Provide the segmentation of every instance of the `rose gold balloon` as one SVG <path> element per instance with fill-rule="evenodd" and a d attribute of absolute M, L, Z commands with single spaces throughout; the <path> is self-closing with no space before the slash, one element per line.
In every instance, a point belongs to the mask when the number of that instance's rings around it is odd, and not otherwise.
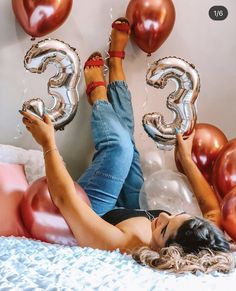
<path fill-rule="evenodd" d="M 234 187 L 224 198 L 222 202 L 221 212 L 222 218 L 222 224 L 225 230 L 234 241 L 236 241 L 236 187 Z"/>
<path fill-rule="evenodd" d="M 51 243 L 56 243 L 64 245 L 77 245 L 77 242 L 72 233 L 68 225 L 61 214 L 58 208 L 56 208 L 51 199 L 50 195 L 48 191 L 47 182 L 45 177 L 39 179 L 32 183 L 26 192 L 25 196 L 21 204 L 21 212 L 22 218 L 27 229 L 32 238 Z M 89 200 L 86 194 L 83 190 L 79 185 L 75 183 L 75 187 L 78 195 L 90 206 Z"/>
<path fill-rule="evenodd" d="M 28 183 L 26 179 L 23 166 L 14 164 L 0 163 L 0 236 L 20 236 L 30 237 L 22 221 L 20 214 L 20 203 L 28 186 Z"/>
<path fill-rule="evenodd" d="M 138 46 L 146 53 L 150 54 L 157 50 L 164 42 L 167 38 L 172 30 L 175 20 L 175 9 L 172 0 L 131 0 L 127 8 L 126 15 L 130 22 L 133 35 L 135 41 Z"/>
<path fill-rule="evenodd" d="M 44 36 L 58 28 L 65 21 L 69 14 L 71 10 L 73 0 L 20 0 L 12 0 L 12 4 L 13 10 L 17 19 L 24 30 L 28 34 L 34 37 L 40 37 Z"/>
<path fill-rule="evenodd" d="M 224 197 L 235 185 L 236 187 L 236 139 L 234 139 L 225 144 L 224 146 L 221 150 L 215 162 L 212 174 L 213 185 L 216 192 L 217 191 L 221 197 Z"/>
<path fill-rule="evenodd" d="M 214 163 L 219 153 L 223 146 L 227 143 L 227 139 L 223 132 L 218 128 L 213 125 L 204 123 L 198 123 L 195 127 L 195 135 L 193 141 L 192 154 L 192 158 L 195 163 L 198 167 L 201 172 L 209 183 L 212 184 L 212 172 Z M 180 163 L 176 157 L 176 165 L 179 171 L 183 172 Z"/>

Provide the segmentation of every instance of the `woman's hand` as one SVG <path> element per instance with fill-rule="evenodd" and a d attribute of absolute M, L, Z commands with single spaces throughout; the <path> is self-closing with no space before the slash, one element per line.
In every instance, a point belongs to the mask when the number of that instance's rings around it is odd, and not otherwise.
<path fill-rule="evenodd" d="M 55 147 L 55 143 L 54 128 L 52 123 L 48 115 L 44 115 L 42 120 L 39 118 L 25 111 L 20 111 L 20 113 L 24 116 L 22 121 L 25 125 L 27 129 L 32 135 L 37 143 L 41 145 L 44 149 L 48 149 L 52 147 Z"/>
<path fill-rule="evenodd" d="M 232 252 L 236 252 L 236 242 L 229 242 L 230 244 L 230 249 Z"/>
<path fill-rule="evenodd" d="M 187 139 L 183 139 L 183 135 L 177 132 L 176 135 L 177 140 L 176 149 L 176 156 L 177 158 L 181 163 L 186 160 L 192 160 L 192 151 L 193 139 L 195 134 L 195 130 L 193 130 L 193 131 Z"/>

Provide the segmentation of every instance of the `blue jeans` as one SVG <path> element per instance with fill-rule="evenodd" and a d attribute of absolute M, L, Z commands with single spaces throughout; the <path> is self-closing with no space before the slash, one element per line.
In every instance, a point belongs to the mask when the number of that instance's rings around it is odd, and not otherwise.
<path fill-rule="evenodd" d="M 131 101 L 131 96 L 126 83 L 123 81 L 116 81 L 108 84 L 107 92 L 109 101 L 96 101 L 93 106 L 91 120 L 92 134 L 96 150 L 91 164 L 77 182 L 85 191 L 90 199 L 93 210 L 100 216 L 117 207 L 122 207 L 134 209 L 139 207 L 139 195 L 140 189 L 143 183 L 143 176 L 140 164 L 139 154 L 136 148 L 133 137 L 134 127 L 133 111 Z"/>

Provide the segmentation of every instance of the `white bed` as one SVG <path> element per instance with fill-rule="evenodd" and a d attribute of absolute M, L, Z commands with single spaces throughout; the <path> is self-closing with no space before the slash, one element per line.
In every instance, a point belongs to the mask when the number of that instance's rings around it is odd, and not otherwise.
<path fill-rule="evenodd" d="M 231 273 L 226 275 L 217 273 L 206 275 L 200 273 L 196 275 L 189 274 L 181 275 L 169 274 L 166 272 L 153 270 L 153 269 L 139 265 L 129 255 L 121 255 L 118 250 L 111 252 L 96 250 L 90 248 L 72 247 L 44 243 L 39 241 L 29 239 L 9 237 L 9 238 L 0 237 L 0 291 L 15 290 L 48 290 L 52 291 L 59 290 L 140 290 L 172 290 L 181 290 L 221 291 L 234 288 L 236 281 L 236 269 Z"/>

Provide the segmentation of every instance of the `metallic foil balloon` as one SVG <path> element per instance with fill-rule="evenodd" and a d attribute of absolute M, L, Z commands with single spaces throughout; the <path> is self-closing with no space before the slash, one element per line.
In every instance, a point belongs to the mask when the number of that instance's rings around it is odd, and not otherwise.
<path fill-rule="evenodd" d="M 200 91 L 200 78 L 198 73 L 193 65 L 182 59 L 175 57 L 166 57 L 153 63 L 148 70 L 146 76 L 146 82 L 151 86 L 163 89 L 169 80 L 175 81 L 176 86 L 176 90 L 167 97 L 167 108 L 173 112 L 173 122 L 168 124 L 166 123 L 162 114 L 156 112 L 147 114 L 143 116 L 143 125 L 146 132 L 155 142 L 159 149 L 170 150 L 172 149 L 176 142 L 176 136 L 175 129 L 178 128 L 187 137 L 192 131 L 195 125 L 197 118 L 195 103 L 196 100 Z"/>
<path fill-rule="evenodd" d="M 44 101 L 39 98 L 33 98 L 35 99 L 31 99 L 23 103 L 22 110 L 25 111 L 29 111 L 30 113 L 43 120 L 43 116 L 45 112 L 46 111 Z"/>
<path fill-rule="evenodd" d="M 222 131 L 214 125 L 204 123 L 200 123 L 195 125 L 195 133 L 193 141 L 192 154 L 192 158 L 195 163 L 198 167 L 201 172 L 209 183 L 212 184 L 212 172 L 214 163 L 221 149 L 228 141 L 226 137 Z M 180 172 L 183 172 L 181 165 L 175 154 L 176 166 Z"/>
<path fill-rule="evenodd" d="M 21 203 L 21 213 L 22 219 L 26 228 L 30 234 L 32 238 L 51 243 L 56 243 L 64 245 L 77 245 L 77 242 L 72 233 L 69 227 L 60 212 L 58 208 L 56 208 L 51 199 L 48 189 L 47 185 L 46 176 L 37 180 L 31 184 L 25 194 L 24 198 Z M 83 200 L 86 203 L 90 206 L 89 200 L 86 194 L 83 190 L 79 185 L 75 183 L 76 192 Z"/>
<path fill-rule="evenodd" d="M 71 10 L 72 6 L 73 0 L 20 0 L 12 0 L 12 5 L 14 13 L 18 21 L 26 33 L 34 37 L 40 37 L 44 36 L 53 31 L 63 24 L 67 18 Z"/>
<path fill-rule="evenodd" d="M 14 164 L 0 163 L 0 236 L 13 236 L 20 237 L 24 236 L 26 237 L 30 237 L 25 227 L 20 214 L 20 204 L 28 185 L 25 175 L 24 169 L 23 165 Z"/>
<path fill-rule="evenodd" d="M 53 64 L 57 67 L 57 72 L 48 82 L 48 91 L 54 101 L 52 108 L 45 108 L 44 102 L 38 98 L 34 98 L 25 102 L 23 106 L 22 110 L 29 111 L 41 118 L 45 112 L 48 114 L 53 122 L 55 129 L 64 129 L 64 126 L 70 122 L 74 117 L 76 113 L 78 105 L 79 97 L 77 89 L 78 81 L 79 83 L 81 72 L 80 59 L 74 48 L 63 42 L 55 39 L 45 39 L 32 46 L 25 56 L 24 63 L 26 69 L 33 73 L 41 73 L 45 71 L 48 64 Z"/>
<path fill-rule="evenodd" d="M 143 185 L 141 189 L 139 198 L 140 208 L 145 209 L 158 209 L 165 210 L 173 214 L 176 214 L 184 211 L 188 213 L 193 215 L 202 216 L 201 212 L 194 194 L 193 193 L 190 185 L 186 177 L 182 174 L 169 170 L 165 169 L 156 172 L 147 178 Z"/>
<path fill-rule="evenodd" d="M 230 192 L 232 188 L 236 186 L 236 139 L 233 139 L 224 145 L 219 153 L 214 165 L 212 173 L 212 176 L 213 186 L 216 192 L 222 197 L 223 197 L 228 193 Z"/>
<path fill-rule="evenodd" d="M 235 241 L 236 241 L 236 187 L 234 187 L 224 198 L 222 202 L 221 213 L 222 220 L 222 224 L 224 229 L 231 238 Z"/>
<path fill-rule="evenodd" d="M 130 22 L 131 26 L 132 35 L 137 45 L 146 53 L 150 54 L 154 52 L 162 45 L 169 35 L 174 25 L 175 19 L 175 9 L 172 0 L 131 0 L 128 5 L 126 15 Z"/>

